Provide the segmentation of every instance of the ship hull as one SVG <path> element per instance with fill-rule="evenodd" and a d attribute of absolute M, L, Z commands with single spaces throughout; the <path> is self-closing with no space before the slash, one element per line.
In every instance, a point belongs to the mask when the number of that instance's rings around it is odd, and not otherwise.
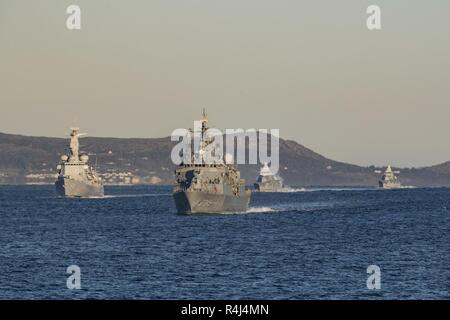
<path fill-rule="evenodd" d="M 383 189 L 396 189 L 401 188 L 401 184 L 399 183 L 385 183 L 381 181 L 379 183 L 379 187 Z"/>
<path fill-rule="evenodd" d="M 246 191 L 243 195 L 238 196 L 232 195 L 210 193 L 198 191 L 177 191 L 173 195 L 178 213 L 183 214 L 198 214 L 202 213 L 211 214 L 225 213 L 240 212 L 244 212 L 248 210 L 250 199 L 250 191 Z"/>
<path fill-rule="evenodd" d="M 282 183 L 277 181 L 272 181 L 274 182 L 262 183 L 255 183 L 254 186 L 255 190 L 256 190 L 260 192 L 280 192 L 282 189 Z"/>
<path fill-rule="evenodd" d="M 104 197 L 104 189 L 103 185 L 97 184 L 89 184 L 84 182 L 66 178 L 59 178 L 55 183 L 56 191 L 60 196 L 71 197 L 81 197 L 85 198 L 94 197 Z"/>

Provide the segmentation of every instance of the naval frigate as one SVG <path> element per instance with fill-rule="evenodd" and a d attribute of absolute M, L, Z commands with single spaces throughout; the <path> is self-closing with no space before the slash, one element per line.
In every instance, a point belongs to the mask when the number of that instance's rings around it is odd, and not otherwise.
<path fill-rule="evenodd" d="M 228 161 L 222 161 L 219 163 L 212 163 L 203 158 L 205 154 L 205 149 L 212 143 L 212 139 L 207 136 L 206 132 L 208 128 L 207 124 L 208 120 L 204 110 L 201 122 L 200 151 L 194 155 L 189 163 L 182 163 L 175 169 L 175 183 L 173 191 L 173 195 L 178 213 L 185 214 L 210 213 L 244 212 L 248 209 L 251 193 L 245 186 L 245 180 L 240 178 L 240 172 L 237 167 Z M 195 157 L 200 157 L 200 161 L 195 161 Z"/>
<path fill-rule="evenodd" d="M 82 134 L 79 133 L 79 128 L 71 128 L 69 155 L 61 155 L 61 161 L 57 168 L 58 172 L 58 177 L 55 183 L 57 193 L 62 196 L 73 197 L 104 197 L 104 188 L 100 179 L 97 175 L 94 169 L 88 165 L 89 158 L 87 154 L 80 154 L 79 149 L 79 138 Z"/>
<path fill-rule="evenodd" d="M 379 187 L 385 189 L 392 189 L 399 188 L 402 186 L 401 185 L 394 173 L 390 165 L 389 164 L 386 170 L 382 176 L 380 181 L 379 182 Z"/>
<path fill-rule="evenodd" d="M 281 177 L 273 173 L 272 172 L 268 166 L 265 162 L 264 165 L 260 170 L 260 172 L 256 182 L 254 185 L 255 190 L 259 191 L 260 192 L 280 192 L 282 189 L 283 185 Z"/>

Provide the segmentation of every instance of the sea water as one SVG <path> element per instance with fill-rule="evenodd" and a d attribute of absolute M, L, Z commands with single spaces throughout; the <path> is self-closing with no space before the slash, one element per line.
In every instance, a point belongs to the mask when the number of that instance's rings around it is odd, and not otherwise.
<path fill-rule="evenodd" d="M 101 199 L 69 199 L 57 197 L 52 186 L 0 186 L 0 299 L 214 299 L 450 299 L 450 188 L 385 190 L 367 189 L 309 189 L 291 188 L 292 192 L 253 193 L 250 209 L 244 213 L 217 215 L 180 215 L 176 213 L 170 186 L 105 187 L 106 197 Z M 74 265 L 79 267 L 80 289 L 69 289 L 67 268 Z M 380 289 L 368 289 L 368 266 L 378 265 Z"/>

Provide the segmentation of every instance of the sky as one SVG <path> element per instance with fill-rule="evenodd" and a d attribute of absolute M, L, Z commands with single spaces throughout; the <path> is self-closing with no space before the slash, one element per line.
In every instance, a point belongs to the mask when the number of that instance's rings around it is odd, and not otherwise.
<path fill-rule="evenodd" d="M 363 165 L 427 166 L 450 160 L 450 0 L 339 0 L 141 0 L 42 0 L 38 1 L 0 0 L 0 132 L 30 135 L 65 137 L 70 126 L 77 125 L 91 136 L 118 137 L 165 137 L 177 128 L 190 128 L 205 107 L 212 126 L 219 128 L 253 128 L 280 129 L 280 137 L 294 140 L 331 159 Z M 366 28 L 366 8 L 374 3 L 381 8 L 381 30 L 371 31 Z M 71 3 L 81 7 L 81 30 L 68 30 L 66 9 Z"/>

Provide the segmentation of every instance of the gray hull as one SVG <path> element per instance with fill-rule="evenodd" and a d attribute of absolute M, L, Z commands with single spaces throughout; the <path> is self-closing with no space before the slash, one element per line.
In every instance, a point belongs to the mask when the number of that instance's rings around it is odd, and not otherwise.
<path fill-rule="evenodd" d="M 388 183 L 380 181 L 379 183 L 379 187 L 385 189 L 394 189 L 401 188 L 401 184 L 397 182 L 395 183 Z"/>
<path fill-rule="evenodd" d="M 282 183 L 279 181 L 272 181 L 268 182 L 256 183 L 254 185 L 255 190 L 256 190 L 260 192 L 280 192 L 282 189 Z"/>
<path fill-rule="evenodd" d="M 59 195 L 69 197 L 104 197 L 104 189 L 103 185 L 97 184 L 84 183 L 84 182 L 66 178 L 59 178 L 55 183 L 56 190 Z"/>
<path fill-rule="evenodd" d="M 173 194 L 178 213 L 184 214 L 195 213 L 216 213 L 239 212 L 244 212 L 248 210 L 250 199 L 250 192 L 246 191 L 242 196 L 227 195 L 221 194 L 208 193 L 199 191 L 180 191 Z"/>

